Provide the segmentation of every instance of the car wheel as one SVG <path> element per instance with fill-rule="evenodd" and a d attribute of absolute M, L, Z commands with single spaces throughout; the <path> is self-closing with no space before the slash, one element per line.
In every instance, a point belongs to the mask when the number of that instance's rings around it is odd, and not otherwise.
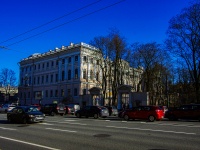
<path fill-rule="evenodd" d="M 12 121 L 11 117 L 9 116 L 7 119 L 7 120 L 10 124 Z"/>
<path fill-rule="evenodd" d="M 81 118 L 81 117 L 80 113 L 78 113 L 75 115 L 79 118 Z"/>
<path fill-rule="evenodd" d="M 124 120 L 128 121 L 129 120 L 129 116 L 127 115 L 125 115 L 124 118 Z"/>
<path fill-rule="evenodd" d="M 94 114 L 94 118 L 97 119 L 99 117 L 98 114 Z"/>
<path fill-rule="evenodd" d="M 155 117 L 152 115 L 151 114 L 148 118 L 149 121 L 151 122 L 155 121 Z"/>
<path fill-rule="evenodd" d="M 27 124 L 27 119 L 25 118 L 23 118 L 22 122 L 23 124 Z"/>
<path fill-rule="evenodd" d="M 53 116 L 56 114 L 53 112 L 51 112 L 50 115 Z"/>

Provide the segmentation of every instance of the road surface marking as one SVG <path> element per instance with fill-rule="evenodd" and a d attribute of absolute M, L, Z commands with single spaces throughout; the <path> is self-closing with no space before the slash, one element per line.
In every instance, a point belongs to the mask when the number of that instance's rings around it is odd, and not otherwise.
<path fill-rule="evenodd" d="M 112 126 L 107 126 L 105 127 L 112 128 L 124 129 L 133 130 L 147 131 L 157 132 L 170 133 L 181 134 L 185 134 L 196 135 L 196 133 L 181 132 L 172 131 L 158 130 L 149 129 L 135 128 L 122 127 Z"/>
<path fill-rule="evenodd" d="M 42 145 L 32 143 L 19 140 L 5 137 L 1 136 L 0 137 L 2 139 L 8 140 L 12 141 L 25 144 L 34 146 L 43 148 L 51 150 L 59 150 L 61 149 L 57 149 L 55 148 L 49 147 Z"/>
<path fill-rule="evenodd" d="M 45 128 L 48 130 L 60 131 L 69 132 L 73 132 L 74 133 L 78 131 L 65 130 L 52 128 Z"/>
<path fill-rule="evenodd" d="M 0 129 L 7 130 L 16 130 L 18 129 L 8 128 L 0 127 Z"/>
<path fill-rule="evenodd" d="M 86 126 L 88 124 L 76 123 L 64 122 L 59 122 L 57 123 L 61 123 L 65 124 L 63 123 L 68 124 L 77 125 L 81 125 Z"/>

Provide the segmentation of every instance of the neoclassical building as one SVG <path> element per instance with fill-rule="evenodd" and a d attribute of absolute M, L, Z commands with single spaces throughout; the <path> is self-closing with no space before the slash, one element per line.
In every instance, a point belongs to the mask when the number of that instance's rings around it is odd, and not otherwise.
<path fill-rule="evenodd" d="M 93 87 L 101 88 L 100 83 L 102 77 L 102 73 L 99 64 L 99 57 L 101 57 L 98 49 L 96 47 L 80 42 L 82 43 L 76 44 L 70 43 L 70 46 L 63 46 L 60 48 L 56 48 L 47 52 L 43 53 L 36 53 L 24 59 L 19 62 L 20 66 L 20 81 L 18 90 L 19 92 L 19 99 L 22 104 L 34 104 L 39 103 L 43 104 L 50 103 L 57 103 L 64 100 L 68 103 L 77 103 L 81 105 L 85 105 L 89 104 L 90 89 L 95 88 Z M 133 73 L 127 75 L 127 78 L 124 79 L 126 84 L 133 86 L 135 90 L 137 90 L 139 81 L 142 73 L 141 69 L 135 69 L 130 67 L 128 63 L 125 60 L 124 63 L 128 71 Z M 134 81 L 129 79 L 134 76 Z"/>

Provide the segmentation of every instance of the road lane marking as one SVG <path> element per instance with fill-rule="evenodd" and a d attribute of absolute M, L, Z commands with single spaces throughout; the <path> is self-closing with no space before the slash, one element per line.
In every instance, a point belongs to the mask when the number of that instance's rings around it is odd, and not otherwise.
<path fill-rule="evenodd" d="M 65 124 L 63 123 L 68 124 L 77 125 L 81 125 L 86 126 L 88 124 L 76 123 L 64 122 L 57 122 L 60 123 Z"/>
<path fill-rule="evenodd" d="M 44 125 L 49 125 L 50 126 L 55 124 L 46 123 L 42 122 L 43 123 L 38 123 Z"/>
<path fill-rule="evenodd" d="M 71 132 L 76 133 L 78 131 L 65 130 L 52 128 L 45 128 L 48 130 L 61 131 L 67 132 Z"/>
<path fill-rule="evenodd" d="M 50 147 L 42 145 L 32 143 L 19 140 L 5 137 L 1 136 L 0 137 L 2 139 L 8 140 L 12 141 L 25 144 L 34 146 L 47 149 L 52 150 L 61 150 L 59 149 Z"/>
<path fill-rule="evenodd" d="M 16 130 L 18 129 L 8 128 L 0 127 L 0 129 L 7 130 Z"/>
<path fill-rule="evenodd" d="M 112 128 L 123 129 L 134 130 L 147 131 L 158 132 L 169 133 L 182 134 L 196 135 L 196 133 L 181 132 L 172 131 L 158 130 L 149 129 L 135 128 L 122 127 L 112 126 L 107 126 L 105 127 Z"/>

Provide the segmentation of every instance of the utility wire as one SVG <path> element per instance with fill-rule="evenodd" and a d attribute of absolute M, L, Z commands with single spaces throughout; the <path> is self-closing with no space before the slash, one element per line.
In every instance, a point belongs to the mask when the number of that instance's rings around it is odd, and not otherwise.
<path fill-rule="evenodd" d="M 54 27 L 39 33 L 28 37 L 14 43 L 10 44 L 5 47 L 8 47 L 24 41 L 34 37 L 45 33 L 60 27 L 72 22 L 76 21 L 83 18 L 98 12 L 106 9 L 113 6 L 118 4 L 126 0 L 122 0 L 120 1 L 119 1 L 110 5 L 107 6 L 99 9 L 90 13 L 84 15 L 77 18 L 73 19 L 69 21 Z"/>
<path fill-rule="evenodd" d="M 100 2 L 101 1 L 103 0 L 98 0 L 98 1 L 91 3 L 85 6 L 73 11 L 69 13 L 54 19 L 43 24 L 29 30 L 17 35 L 6 40 L 1 42 L 0 43 L 1 44 L 16 38 L 28 33 L 42 27 L 47 25 L 53 22 L 61 19 L 74 13 L 84 9 L 93 5 Z"/>

